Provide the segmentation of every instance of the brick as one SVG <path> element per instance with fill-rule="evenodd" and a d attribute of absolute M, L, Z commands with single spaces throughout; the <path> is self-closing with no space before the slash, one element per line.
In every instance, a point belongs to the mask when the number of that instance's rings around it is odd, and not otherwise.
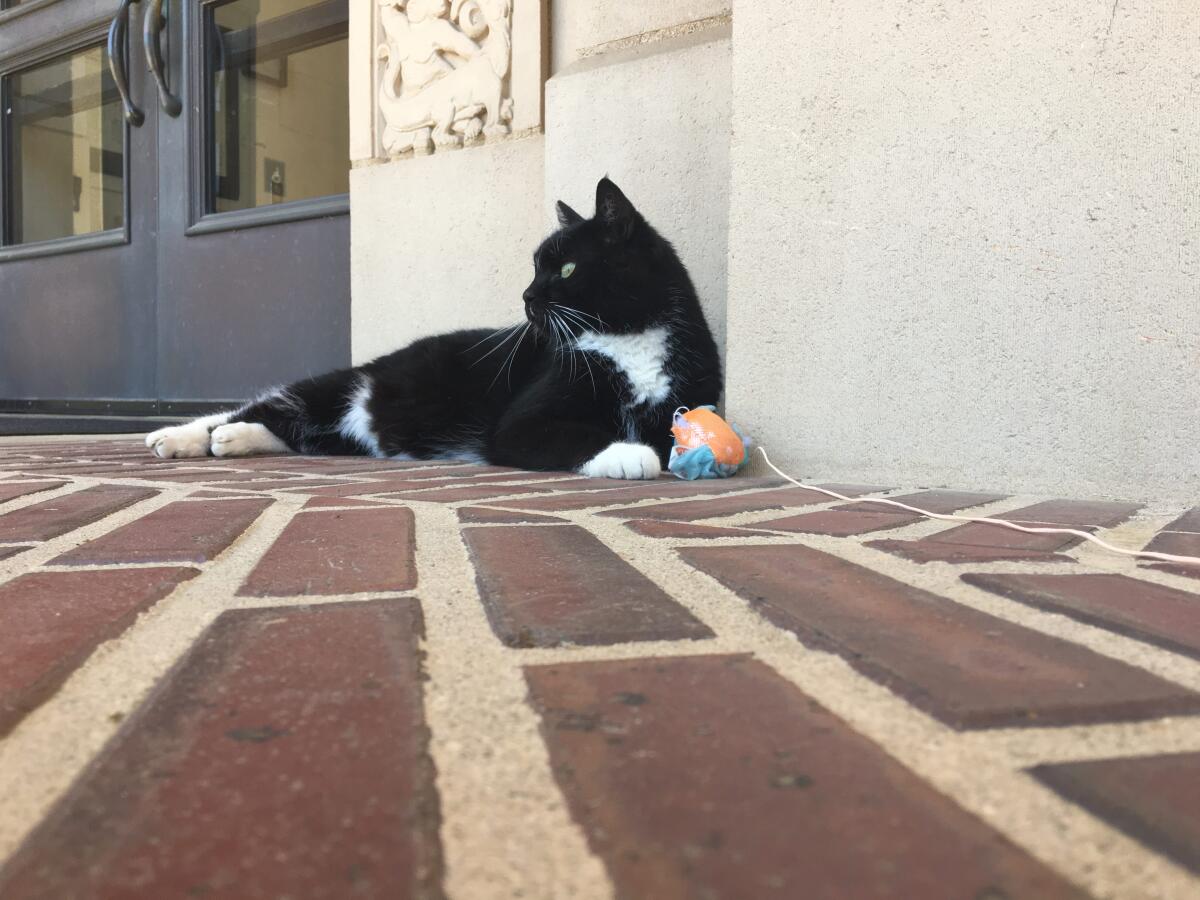
<path fill-rule="evenodd" d="M 686 481 L 671 477 L 665 477 L 645 482 L 629 482 L 607 479 L 599 479 L 568 483 L 555 496 L 528 500 L 506 501 L 504 506 L 534 511 L 565 511 L 633 503 L 643 500 L 679 497 L 709 496 L 748 491 L 775 483 L 760 479 L 740 478 L 713 480 Z M 634 514 L 615 511 L 607 514 L 627 516 Z M 642 507 L 635 511 L 640 515 Z"/>
<path fill-rule="evenodd" d="M 457 510 L 458 520 L 464 524 L 549 524 L 566 522 L 562 518 L 526 512 L 518 512 L 482 507 L 462 507 Z"/>
<path fill-rule="evenodd" d="M 718 579 L 773 623 L 794 633 L 806 646 L 840 655 L 864 675 L 880 683 L 948 725 L 958 729 L 1144 719 L 1181 712 L 1200 711 L 1200 695 L 1078 645 L 1018 626 L 802 545 L 765 547 L 689 548 L 678 551 L 687 562 Z"/>
<path fill-rule="evenodd" d="M 213 501 L 183 501 L 168 504 L 136 521 L 71 550 L 51 561 L 55 564 L 84 565 L 114 563 L 202 563 L 213 559 L 245 531 L 272 502 L 268 499 L 249 499 Z"/>
<path fill-rule="evenodd" d="M 391 492 L 372 491 L 371 493 L 395 500 L 414 501 L 433 503 L 475 502 L 511 496 L 549 493 L 552 489 L 543 485 L 509 485 L 491 486 L 482 485 L 478 486 L 449 487 L 430 490 Z"/>
<path fill-rule="evenodd" d="M 246 480 L 238 490 L 264 491 L 288 489 L 298 493 L 314 490 L 321 487 L 339 485 L 345 482 L 329 479 L 304 479 L 281 476 L 276 473 L 271 473 L 276 479 L 256 480 Z"/>
<path fill-rule="evenodd" d="M 1006 495 L 1002 494 L 944 490 L 926 490 L 887 498 L 939 514 L 952 514 L 964 509 L 975 507 L 1005 499 Z M 853 512 L 892 512 L 908 516 L 906 511 L 870 501 L 861 501 L 837 507 L 835 509 Z"/>
<path fill-rule="evenodd" d="M 680 523 L 667 520 L 635 519 L 625 523 L 627 528 L 646 537 L 672 539 L 712 539 L 732 537 L 762 537 L 764 532 L 740 528 L 710 526 L 691 523 Z"/>
<path fill-rule="evenodd" d="M 0 541 L 33 541 L 48 540 L 101 519 L 111 514 L 157 494 L 154 489 L 103 485 L 79 491 L 29 506 L 0 516 Z"/>
<path fill-rule="evenodd" d="M 571 473 L 544 473 L 497 466 L 455 464 L 457 465 L 428 465 L 424 468 L 405 470 L 405 477 L 414 480 L 450 478 L 462 478 L 474 480 L 481 478 L 508 478 L 512 480 L 523 480 L 527 478 L 548 477 L 558 478 Z"/>
<path fill-rule="evenodd" d="M 42 572 L 25 574 L 0 586 L 0 736 L 6 734 L 22 717 L 54 693 L 67 677 L 103 642 L 118 636 L 142 613 L 180 584 L 197 574 L 192 568 L 144 568 L 82 572 Z"/>
<path fill-rule="evenodd" d="M 379 508 L 388 505 L 375 501 L 333 497 L 313 497 L 306 502 L 304 508 L 305 510 L 335 507 L 340 508 L 350 507 L 359 508 Z"/>
<path fill-rule="evenodd" d="M 1200 754 L 1195 752 L 1135 758 L 1102 760 L 1039 766 L 1031 771 L 1035 776 L 1068 799 L 1083 806 L 1097 816 L 1194 872 L 1200 875 Z"/>
<path fill-rule="evenodd" d="M 212 469 L 207 471 L 193 472 L 169 472 L 158 474 L 141 476 L 153 481 L 172 483 L 227 483 L 266 482 L 272 479 L 277 482 L 287 480 L 287 487 L 293 486 L 294 482 L 290 477 L 277 473 L 271 473 L 269 478 L 264 477 L 263 473 L 239 472 L 228 470 Z"/>
<path fill-rule="evenodd" d="M 900 527 L 921 521 L 921 517 L 900 512 L 846 511 L 839 509 L 829 509 L 753 523 L 758 527 L 775 531 L 836 536 L 851 536 Z"/>
<path fill-rule="evenodd" d="M 61 481 L 15 482 L 5 481 L 0 484 L 0 503 L 9 501 L 21 497 L 58 488 L 64 486 L 67 482 Z"/>
<path fill-rule="evenodd" d="M 639 507 L 635 510 L 614 510 L 601 513 L 606 516 L 627 518 L 631 517 L 690 521 L 777 509 L 800 507 L 829 502 L 831 498 L 817 492 L 794 487 L 786 487 L 772 490 L 684 502 L 662 504 Z M 874 487 L 855 487 L 843 485 L 829 485 L 830 489 L 847 496 L 870 493 L 881 489 Z"/>
<path fill-rule="evenodd" d="M 1111 630 L 1174 651 L 1200 659 L 1200 596 L 1194 594 L 1116 574 L 1059 575 L 1053 574 L 972 574 L 960 576 L 965 582 L 1027 605 L 1062 614 L 1083 622 Z"/>
<path fill-rule="evenodd" d="M 1200 533 L 1162 531 L 1143 549 L 1150 551 L 1175 555 L 1194 556 L 1200 557 Z"/>
<path fill-rule="evenodd" d="M 936 562 L 959 563 L 977 563 L 997 561 L 1070 562 L 1070 557 L 1044 550 L 1030 549 L 1019 549 L 1003 546 L 996 547 L 952 544 L 944 544 L 926 539 L 918 541 L 889 540 L 869 541 L 866 546 L 885 551 L 918 563 Z"/>
<path fill-rule="evenodd" d="M 956 562 L 1002 560 L 1056 560 L 1055 552 L 1079 543 L 1082 538 L 1056 534 L 1028 534 L 985 523 L 967 523 L 916 541 L 876 541 L 868 545 L 919 562 L 939 561 Z M 992 517 L 1032 526 L 1067 527 L 1085 530 L 1116 525 L 1141 507 L 1137 504 L 1057 500 L 1051 500 Z"/>
<path fill-rule="evenodd" d="M 403 591 L 416 587 L 414 520 L 411 510 L 400 507 L 337 511 L 313 511 L 295 517 L 260 561 L 239 590 L 238 594 L 255 596 L 328 595 L 373 591 Z"/>
<path fill-rule="evenodd" d="M 335 497 L 349 497 L 363 495 L 374 495 L 405 491 L 422 490 L 429 488 L 428 484 L 405 477 L 385 477 L 366 480 L 368 476 L 364 475 L 361 480 L 351 481 L 344 481 L 324 487 L 304 489 L 304 483 L 299 483 L 287 486 L 287 490 L 293 490 L 314 496 Z"/>
<path fill-rule="evenodd" d="M 302 608 L 224 612 L 147 704 L 131 718 L 0 874 L 0 894 L 8 898 L 57 897 L 220 897 L 256 898 L 440 897 L 439 813 L 422 712 L 418 604 L 408 599 Z"/>
<path fill-rule="evenodd" d="M 762 663 L 748 658 L 711 656 L 534 666 L 525 669 L 533 702 L 541 715 L 552 766 L 572 813 L 614 881 L 617 896 L 632 898 L 922 898 L 1079 898 L 1082 894 L 1005 838 L 941 794 Z"/>
<path fill-rule="evenodd" d="M 848 536 L 904 526 L 923 520 L 922 516 L 878 503 L 860 502 L 836 507 L 826 510 L 755 523 L 759 527 L 782 531 L 840 536 Z M 947 491 L 923 491 L 915 493 L 887 498 L 936 513 L 947 514 L 1002 499 L 1005 495 Z"/>
<path fill-rule="evenodd" d="M 1163 530 L 1168 531 L 1192 533 L 1200 533 L 1200 507 L 1194 507 L 1185 512 L 1178 518 L 1166 526 Z"/>
<path fill-rule="evenodd" d="M 462 532 L 475 564 L 480 593 L 495 634 L 506 644 L 517 647 L 546 647 L 564 644 L 602 645 L 636 641 L 711 638 L 713 633 L 662 590 L 587 531 L 571 524 L 557 527 L 517 526 L 502 528 L 471 527 Z"/>

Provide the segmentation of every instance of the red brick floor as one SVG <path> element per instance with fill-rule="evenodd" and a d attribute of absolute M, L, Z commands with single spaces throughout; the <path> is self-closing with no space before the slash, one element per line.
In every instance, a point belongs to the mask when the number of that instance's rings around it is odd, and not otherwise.
<path fill-rule="evenodd" d="M 350 459 L 153 460 L 135 440 L 0 442 L 0 898 L 314 897 L 927 898 L 1200 897 L 1200 568 L 1141 564 L 1059 537 L 929 521 L 863 502 L 843 503 L 768 479 L 632 484 L 482 467 Z M 840 485 L 852 496 L 896 495 L 922 507 L 1087 528 L 1126 546 L 1196 553 L 1200 511 L 979 493 Z"/>

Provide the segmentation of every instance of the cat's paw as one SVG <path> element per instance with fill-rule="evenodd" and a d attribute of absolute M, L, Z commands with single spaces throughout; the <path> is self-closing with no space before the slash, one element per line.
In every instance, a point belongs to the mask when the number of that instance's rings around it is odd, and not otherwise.
<path fill-rule="evenodd" d="M 164 459 L 202 457 L 208 454 L 210 443 L 209 427 L 199 422 L 190 422 L 183 425 L 167 427 L 149 434 L 145 439 L 146 446 L 158 457 Z"/>
<path fill-rule="evenodd" d="M 631 443 L 613 443 L 580 468 L 580 474 L 591 477 L 622 479 L 653 479 L 658 477 L 661 472 L 661 465 L 656 451 L 647 445 Z"/>
<path fill-rule="evenodd" d="M 237 422 L 221 425 L 214 429 L 211 436 L 211 449 L 214 456 L 221 457 L 233 457 L 260 454 L 289 452 L 289 448 L 262 424 Z"/>

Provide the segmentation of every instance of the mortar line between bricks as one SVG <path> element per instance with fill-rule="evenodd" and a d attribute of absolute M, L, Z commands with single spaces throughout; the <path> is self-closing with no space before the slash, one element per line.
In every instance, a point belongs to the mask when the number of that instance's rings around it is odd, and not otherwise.
<path fill-rule="evenodd" d="M 1131 758 L 1164 754 L 1200 752 L 1200 716 L 1176 716 L 1158 720 L 1122 723 L 1108 723 L 1050 728 L 996 729 L 963 733 L 960 744 L 969 753 L 996 751 L 1005 754 L 1019 770 L 1040 764 L 1119 758 Z"/>
<path fill-rule="evenodd" d="M 571 515 L 575 523 L 588 530 L 708 625 L 720 638 L 734 633 L 755 645 L 755 656 L 875 743 L 932 786 L 1065 877 L 1101 897 L 1159 900 L 1163 897 L 1188 896 L 1200 889 L 1200 879 L 1063 798 L 1020 770 L 1020 761 L 1009 756 L 1003 746 L 973 744 L 858 672 L 839 656 L 806 648 L 791 634 L 762 619 L 737 595 L 706 574 L 692 568 L 671 551 L 633 533 L 614 520 Z M 989 771 L 989 779 L 979 779 L 979 771 Z"/>
<path fill-rule="evenodd" d="M 440 505 L 421 504 L 416 509 L 418 589 L 425 619 L 425 707 L 442 815 L 441 834 L 445 864 L 445 893 L 451 897 L 579 898 L 585 900 L 609 900 L 613 889 L 604 866 L 589 850 L 585 836 L 570 815 L 554 777 L 535 713 L 527 702 L 527 688 L 519 662 L 506 653 L 490 627 L 454 511 Z M 480 810 L 503 811 L 503 815 L 480 815 Z"/>
<path fill-rule="evenodd" d="M 278 502 L 267 508 L 236 541 L 198 575 L 158 601 L 119 636 L 100 645 L 68 678 L 55 695 L 20 721 L 0 743 L 0 818 L 0 860 L 9 856 L 67 789 L 118 729 L 119 721 L 136 709 L 218 615 L 227 610 L 262 604 L 258 598 L 236 598 L 234 592 L 291 520 L 303 498 L 296 498 L 292 503 Z"/>

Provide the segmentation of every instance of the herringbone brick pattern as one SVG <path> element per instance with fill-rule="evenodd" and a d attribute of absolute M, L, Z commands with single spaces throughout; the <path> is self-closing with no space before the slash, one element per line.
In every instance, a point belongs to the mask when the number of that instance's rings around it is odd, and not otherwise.
<path fill-rule="evenodd" d="M 133 439 L 48 440 L 0 443 L 0 898 L 169 897 L 1003 898 L 1200 896 L 1200 568 L 1136 563 L 1066 539 L 930 521 L 863 502 L 845 503 L 768 479 L 634 484 L 466 465 L 294 457 L 155 461 Z M 1200 511 L 977 493 L 840 485 L 849 496 L 899 496 L 919 506 L 1087 528 L 1123 545 L 1195 553 Z"/>

